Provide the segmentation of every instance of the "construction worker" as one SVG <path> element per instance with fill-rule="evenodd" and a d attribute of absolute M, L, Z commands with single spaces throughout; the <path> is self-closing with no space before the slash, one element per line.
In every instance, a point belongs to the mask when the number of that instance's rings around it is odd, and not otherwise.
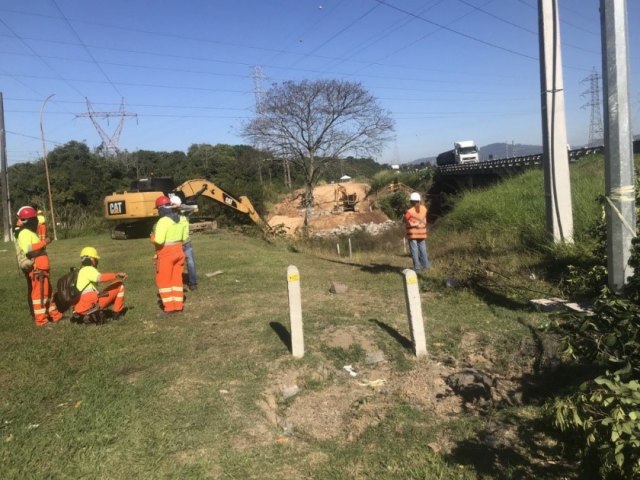
<path fill-rule="evenodd" d="M 169 195 L 173 207 L 180 213 L 179 218 L 179 223 L 185 230 L 185 239 L 183 243 L 183 250 L 184 252 L 188 275 L 188 282 L 189 288 L 192 292 L 197 289 L 197 278 L 195 261 L 192 244 L 189 232 L 189 222 L 187 218 L 183 213 L 182 208 L 182 202 L 180 197 L 176 195 Z"/>
<path fill-rule="evenodd" d="M 40 240 L 37 234 L 38 226 L 37 212 L 32 206 L 23 206 L 18 210 L 17 215 L 21 226 L 17 238 L 18 247 L 24 255 L 34 260 L 33 266 L 29 271 L 25 271 L 25 276 L 27 280 L 28 298 L 32 318 L 37 326 L 45 326 L 49 321 L 58 322 L 64 317 L 57 309 L 56 305 L 52 298 L 52 290 L 50 280 L 50 265 L 48 256 L 46 252 L 46 246 L 50 243 L 50 239 Z"/>
<path fill-rule="evenodd" d="M 37 231 L 38 236 L 40 240 L 44 240 L 47 236 L 47 232 L 46 219 L 43 213 L 43 211 L 34 206 L 34 207 L 37 211 L 38 226 Z"/>
<path fill-rule="evenodd" d="M 413 192 L 410 196 L 411 207 L 405 213 L 404 217 L 406 225 L 406 231 L 413 263 L 413 268 L 416 273 L 425 273 L 429 267 L 429 262 L 426 245 L 427 231 L 427 207 L 421 204 L 421 198 L 419 192 Z"/>
<path fill-rule="evenodd" d="M 160 218 L 156 223 L 151 234 L 151 241 L 154 245 L 156 252 L 154 257 L 156 265 L 156 273 L 155 277 L 163 312 L 167 314 L 179 313 L 183 310 L 184 302 L 184 296 L 182 276 L 185 260 L 183 245 L 186 237 L 185 230 L 179 223 L 179 212 L 171 204 L 169 197 L 162 195 L 156 199 L 155 204 L 159 214 Z"/>
<path fill-rule="evenodd" d="M 127 277 L 127 273 L 121 272 L 100 273 L 97 268 L 100 258 L 97 251 L 94 247 L 84 247 L 80 254 L 82 268 L 78 272 L 76 287 L 81 292 L 79 300 L 74 306 L 73 310 L 75 318 L 101 312 L 108 311 L 108 307 L 113 306 L 109 316 L 113 320 L 118 320 L 126 313 L 125 300 L 125 290 L 123 282 Z M 112 282 L 99 292 L 98 283 Z"/>

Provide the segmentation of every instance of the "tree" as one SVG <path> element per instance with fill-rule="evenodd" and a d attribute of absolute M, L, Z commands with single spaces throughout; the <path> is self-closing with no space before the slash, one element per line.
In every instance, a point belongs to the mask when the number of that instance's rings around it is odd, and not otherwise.
<path fill-rule="evenodd" d="M 299 82 L 289 81 L 273 85 L 264 95 L 255 117 L 243 128 L 243 136 L 256 145 L 261 145 L 300 168 L 304 175 L 305 189 L 303 204 L 309 212 L 313 204 L 313 189 L 327 166 L 337 163 L 341 157 L 347 154 L 367 156 L 380 152 L 385 143 L 391 139 L 394 123 L 389 113 L 378 106 L 376 99 L 365 90 L 360 83 L 332 80 L 305 81 Z"/>

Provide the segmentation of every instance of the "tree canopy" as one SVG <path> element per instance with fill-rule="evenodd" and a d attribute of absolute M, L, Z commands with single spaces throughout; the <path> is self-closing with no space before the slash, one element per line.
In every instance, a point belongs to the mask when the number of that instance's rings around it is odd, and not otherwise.
<path fill-rule="evenodd" d="M 255 145 L 259 145 L 292 162 L 303 174 L 306 189 L 305 202 L 309 208 L 313 201 L 312 190 L 328 166 L 334 164 L 345 155 L 367 156 L 379 153 L 386 142 L 391 139 L 394 123 L 389 113 L 378 105 L 375 98 L 364 89 L 360 83 L 335 80 L 323 80 L 311 81 L 305 80 L 300 82 L 289 81 L 277 84 L 267 91 L 258 106 L 255 118 L 244 127 L 243 135 Z"/>

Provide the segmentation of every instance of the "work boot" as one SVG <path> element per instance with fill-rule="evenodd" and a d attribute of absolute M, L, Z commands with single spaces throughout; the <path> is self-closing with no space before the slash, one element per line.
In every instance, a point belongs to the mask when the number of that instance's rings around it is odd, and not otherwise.
<path fill-rule="evenodd" d="M 124 307 L 121 311 L 117 312 L 113 312 L 112 315 L 111 319 L 115 321 L 119 320 L 123 317 L 124 317 L 128 310 L 128 307 Z"/>
<path fill-rule="evenodd" d="M 189 288 L 190 292 L 191 291 L 197 290 L 197 284 L 193 284 L 195 285 L 190 285 Z"/>

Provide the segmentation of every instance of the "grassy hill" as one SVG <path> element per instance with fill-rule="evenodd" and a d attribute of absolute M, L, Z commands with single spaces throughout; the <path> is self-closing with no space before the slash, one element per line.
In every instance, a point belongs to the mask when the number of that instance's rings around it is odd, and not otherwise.
<path fill-rule="evenodd" d="M 268 242 L 227 231 L 194 235 L 200 290 L 189 294 L 183 315 L 159 319 L 151 247 L 147 240 L 114 241 L 105 235 L 54 242 L 49 248 L 54 278 L 76 263 L 81 247 L 92 244 L 101 252 L 101 271 L 126 271 L 128 313 L 123 320 L 98 326 L 76 326 L 67 321 L 50 329 L 35 329 L 27 314 L 24 280 L 16 267 L 12 244 L 0 254 L 1 288 L 0 319 L 0 384 L 0 462 L 4 478 L 136 478 L 375 479 L 579 478 L 570 460 L 562 457 L 559 442 L 539 423 L 544 396 L 568 378 L 546 368 L 560 355 L 537 329 L 548 317 L 528 307 L 527 299 L 560 292 L 547 267 L 575 259 L 577 253 L 549 247 L 541 233 L 543 197 L 540 171 L 533 171 L 491 189 L 462 196 L 451 213 L 435 226 L 429 245 L 433 268 L 423 303 L 429 358 L 417 360 L 412 353 L 401 272 L 412 264 L 403 247 L 401 229 L 375 241 L 352 238 L 353 256 L 338 256 L 335 244 Z M 593 200 L 600 188 L 601 156 L 573 166 L 577 240 L 586 239 L 587 226 L 599 209 Z M 290 355 L 286 266 L 295 265 L 300 269 L 306 355 L 297 361 Z M 328 292 L 332 280 L 348 286 L 340 295 Z M 359 374 L 354 378 L 344 370 L 348 364 Z"/>

